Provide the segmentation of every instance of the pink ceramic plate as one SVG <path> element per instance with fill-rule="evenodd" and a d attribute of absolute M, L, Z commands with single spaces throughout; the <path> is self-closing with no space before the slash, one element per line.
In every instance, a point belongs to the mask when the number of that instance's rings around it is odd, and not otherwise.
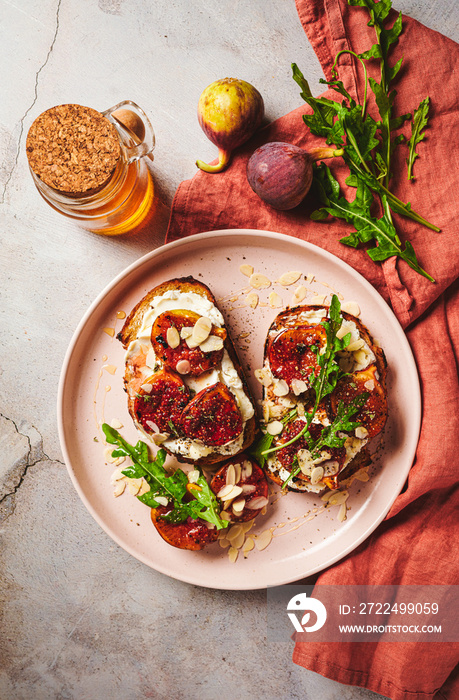
<path fill-rule="evenodd" d="M 415 453 L 420 427 L 421 403 L 417 371 L 407 339 L 392 311 L 369 283 L 344 262 L 313 245 L 277 233 L 249 230 L 229 230 L 201 234 L 158 248 L 129 267 L 112 282 L 93 303 L 77 329 L 66 356 L 60 382 L 58 408 L 60 438 L 65 460 L 75 487 L 90 513 L 115 542 L 148 566 L 177 579 L 197 585 L 221 589 L 255 589 L 292 582 L 319 571 L 340 560 L 369 536 L 384 518 L 407 478 Z M 294 289 L 302 282 L 308 292 L 305 303 L 315 302 L 314 293 L 329 300 L 334 290 L 342 294 L 342 301 L 358 302 L 362 320 L 386 352 L 389 368 L 389 419 L 370 480 L 351 485 L 346 521 L 338 521 L 338 507 L 326 508 L 318 495 L 273 493 L 267 515 L 258 518 L 251 534 L 259 535 L 270 528 L 274 536 L 268 547 L 260 551 L 256 547 L 244 557 L 241 551 L 235 564 L 229 561 L 228 552 L 216 543 L 197 553 L 172 548 L 160 538 L 150 521 L 150 510 L 127 492 L 115 499 L 110 479 L 114 466 L 106 464 L 100 422 L 117 419 L 124 425 L 119 431 L 131 442 L 138 438 L 128 414 L 123 386 L 123 349 L 115 336 L 122 326 L 122 312 L 128 312 L 148 290 L 167 279 L 191 274 L 208 284 L 219 301 L 255 397 L 260 399 L 260 387 L 252 374 L 261 364 L 266 331 L 278 310 L 270 306 L 270 294 L 276 291 L 285 306 L 291 302 Z M 248 279 L 239 269 L 245 263 L 272 280 L 271 288 L 260 290 L 258 308 L 247 306 Z M 304 278 L 287 288 L 274 281 L 287 271 L 302 271 Z"/>

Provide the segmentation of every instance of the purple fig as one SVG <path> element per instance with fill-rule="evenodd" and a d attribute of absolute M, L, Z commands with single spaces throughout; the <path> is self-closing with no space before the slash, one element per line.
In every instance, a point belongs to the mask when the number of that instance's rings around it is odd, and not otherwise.
<path fill-rule="evenodd" d="M 312 184 L 314 161 L 342 155 L 343 151 L 330 148 L 320 148 L 307 151 L 292 144 L 281 142 L 270 142 L 257 149 L 248 161 L 247 170 L 247 176 L 249 184 L 256 194 L 265 202 L 274 208 L 280 210 L 286 210 L 293 209 L 304 199 Z"/>
<path fill-rule="evenodd" d="M 217 81 L 208 86 L 201 94 L 198 105 L 198 120 L 205 134 L 219 149 L 219 162 L 215 165 L 209 165 L 200 160 L 195 163 L 199 168 L 208 172 L 219 172 L 224 169 L 229 162 L 232 150 L 239 146 L 249 139 L 260 125 L 264 115 L 264 104 L 261 94 L 250 84 L 242 80 L 230 78 L 226 78 Z"/>

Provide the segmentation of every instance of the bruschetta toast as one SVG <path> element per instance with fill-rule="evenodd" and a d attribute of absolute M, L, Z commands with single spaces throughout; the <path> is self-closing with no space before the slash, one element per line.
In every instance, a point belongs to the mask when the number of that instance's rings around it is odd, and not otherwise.
<path fill-rule="evenodd" d="M 359 318 L 341 311 L 339 328 L 335 335 L 343 346 L 334 356 L 333 374 L 336 383 L 315 408 L 315 381 L 326 369 L 320 359 L 328 352 L 330 320 L 330 308 L 325 306 L 298 306 L 280 312 L 270 326 L 265 343 L 263 367 L 255 373 L 263 388 L 263 416 L 266 433 L 273 436 L 264 466 L 267 474 L 275 483 L 286 486 L 289 490 L 319 492 L 326 488 L 337 489 L 344 480 L 363 467 L 368 466 L 371 460 L 368 444 L 384 427 L 387 416 L 386 361 L 384 353 Z M 321 439 L 327 434 L 333 433 L 333 438 Z"/>
<path fill-rule="evenodd" d="M 183 462 L 192 463 L 198 461 L 204 467 L 216 465 L 248 448 L 253 441 L 257 428 L 254 406 L 238 358 L 213 294 L 206 285 L 192 277 L 167 280 L 147 293 L 129 314 L 118 336 L 126 350 L 124 383 L 128 398 L 128 410 L 137 428 L 153 443 L 162 447 Z"/>

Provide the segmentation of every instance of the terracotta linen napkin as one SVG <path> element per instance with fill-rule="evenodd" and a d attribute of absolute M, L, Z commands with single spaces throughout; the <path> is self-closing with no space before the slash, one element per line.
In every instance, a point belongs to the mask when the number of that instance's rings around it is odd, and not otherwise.
<path fill-rule="evenodd" d="M 442 229 L 439 234 L 401 217 L 393 215 L 401 240 L 406 236 L 414 245 L 420 264 L 437 280 L 434 285 L 414 272 L 404 262 L 393 259 L 375 265 L 364 252 L 343 246 L 338 239 L 351 228 L 344 221 L 313 222 L 308 216 L 317 206 L 311 193 L 300 206 L 289 212 L 277 212 L 266 205 L 251 191 L 245 175 L 247 160 L 258 145 L 270 141 L 286 141 L 309 149 L 324 142 L 309 134 L 301 115 L 310 111 L 298 94 L 298 108 L 263 129 L 235 154 L 228 170 L 215 176 L 198 171 L 192 180 L 180 184 L 174 200 L 167 237 L 168 241 L 203 231 L 231 228 L 250 228 L 276 231 L 312 242 L 338 256 L 360 272 L 390 304 L 406 332 L 416 359 L 420 377 L 423 403 L 422 427 L 416 457 L 406 484 L 382 525 L 354 552 L 319 576 L 317 585 L 347 584 L 457 585 L 459 568 L 453 545 L 459 502 L 456 468 L 459 461 L 459 386 L 457 370 L 459 363 L 459 219 L 457 215 L 459 192 L 459 143 L 456 133 L 459 122 L 459 45 L 407 17 L 402 18 L 404 29 L 391 59 L 405 58 L 397 87 L 397 114 L 412 112 L 427 95 L 431 97 L 430 120 L 425 140 L 418 145 L 414 182 L 407 182 L 404 161 L 408 150 L 402 146 L 395 153 L 393 186 L 398 197 Z M 330 644 L 297 642 L 293 656 L 294 662 L 342 683 L 364 686 L 395 700 L 439 698 L 459 698 L 458 646 L 444 643 L 378 643 Z M 325 76 L 329 79 L 335 54 L 342 49 L 365 51 L 374 43 L 374 30 L 367 26 L 368 15 L 362 7 L 349 7 L 344 0 L 296 0 L 297 10 L 306 33 L 321 62 Z M 347 56 L 341 56 L 339 74 L 349 92 L 362 99 L 362 79 L 357 65 Z M 336 160 L 332 170 L 344 188 L 343 171 Z M 336 93 L 327 90 L 323 95 L 336 97 Z M 409 139 L 409 126 L 401 129 Z M 378 79 L 377 67 L 369 73 Z M 307 66 L 299 66 L 307 78 Z M 292 90 L 299 90 L 292 79 Z"/>

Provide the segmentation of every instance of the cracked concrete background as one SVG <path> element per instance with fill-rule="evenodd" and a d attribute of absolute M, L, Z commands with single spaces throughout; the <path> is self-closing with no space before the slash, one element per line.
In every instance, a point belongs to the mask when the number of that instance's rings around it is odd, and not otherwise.
<path fill-rule="evenodd" d="M 268 644 L 265 625 L 266 595 L 263 591 L 233 592 L 203 589 L 172 580 L 137 562 L 109 539 L 82 505 L 67 473 L 58 441 L 55 406 L 60 369 L 71 335 L 87 308 L 108 282 L 131 262 L 163 242 L 170 203 L 180 181 L 194 175 L 196 157 L 211 161 L 217 153 L 197 125 L 196 106 L 201 90 L 215 79 L 231 74 L 257 85 L 265 97 L 267 119 L 274 119 L 298 106 L 299 98 L 289 72 L 292 60 L 308 75 L 314 94 L 320 94 L 321 69 L 300 25 L 293 0 L 261 0 L 221 2 L 217 0 L 151 2 L 147 0 L 4 0 L 0 5 L 0 83 L 4 89 L 0 106 L 1 297 L 0 416 L 0 515 L 1 561 L 0 700 L 44 699 L 93 700 L 109 696 L 115 700 L 246 697 L 361 700 L 379 697 L 367 690 L 342 686 L 291 664 L 292 645 Z M 28 172 L 24 148 L 27 131 L 37 115 L 52 105 L 75 102 L 101 110 L 129 98 L 142 106 L 151 118 L 158 139 L 153 170 L 161 202 L 156 221 L 150 230 L 135 238 L 110 239 L 85 232 L 46 206 L 37 193 Z M 459 37 L 459 7 L 456 0 L 400 0 L 395 7 L 458 41 Z"/>

